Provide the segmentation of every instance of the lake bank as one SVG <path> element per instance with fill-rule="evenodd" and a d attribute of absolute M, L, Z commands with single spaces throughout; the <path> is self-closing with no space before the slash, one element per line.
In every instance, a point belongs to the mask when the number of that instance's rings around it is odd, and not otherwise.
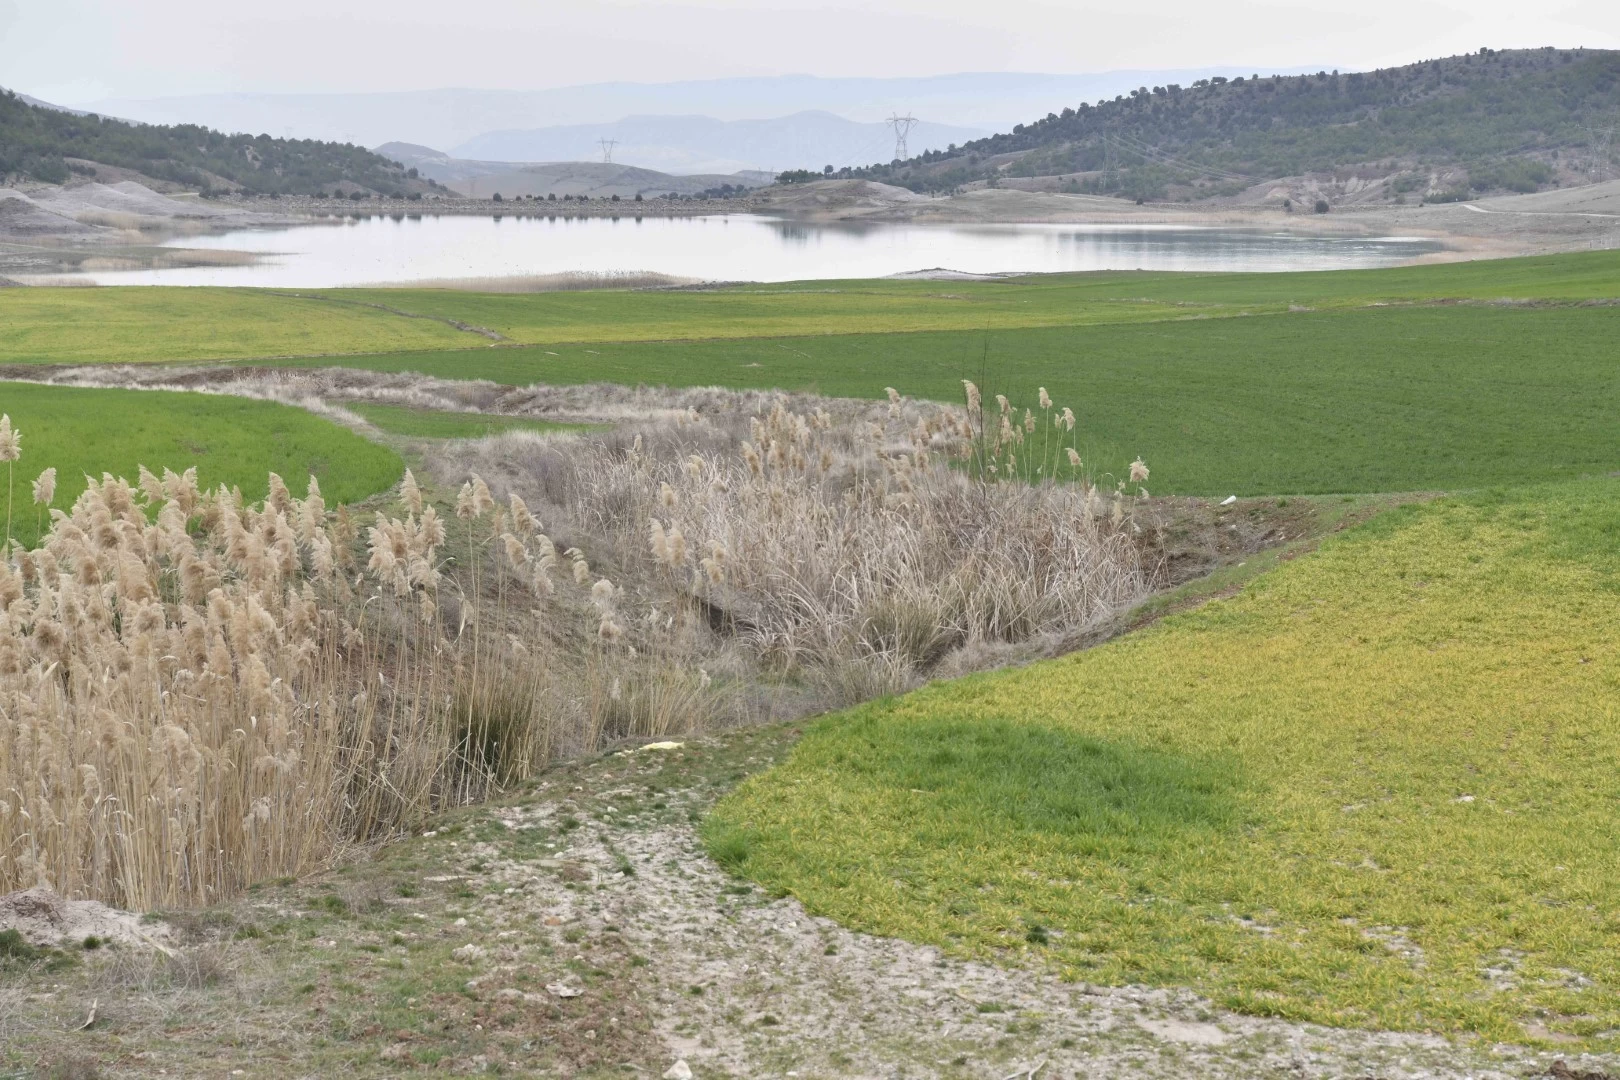
<path fill-rule="evenodd" d="M 453 287 L 470 282 L 497 290 L 510 281 L 537 282 L 537 287 L 619 286 L 692 282 L 872 279 L 942 269 L 972 276 L 1109 270 L 1274 271 L 1374 268 L 1397 265 L 1443 252 L 1437 240 L 1399 236 L 1307 235 L 1284 230 L 1155 224 L 972 224 L 814 221 L 750 214 L 665 217 L 629 214 L 605 217 L 536 214 L 373 213 L 343 216 L 283 229 L 238 229 L 211 236 L 177 238 L 122 263 L 103 256 L 69 279 L 29 275 L 24 282 L 46 284 L 250 286 L 276 288 L 329 288 L 386 285 Z"/>

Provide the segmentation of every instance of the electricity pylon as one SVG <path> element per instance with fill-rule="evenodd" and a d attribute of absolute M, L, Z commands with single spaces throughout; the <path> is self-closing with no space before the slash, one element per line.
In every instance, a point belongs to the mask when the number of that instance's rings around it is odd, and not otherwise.
<path fill-rule="evenodd" d="M 918 119 L 908 114 L 903 117 L 893 114 L 885 123 L 893 129 L 895 136 L 895 160 L 906 160 L 909 156 L 907 145 L 907 137 L 914 126 L 919 123 Z"/>
<path fill-rule="evenodd" d="M 616 139 L 603 138 L 598 141 L 602 147 L 604 163 L 612 163 L 612 152 L 617 143 Z"/>

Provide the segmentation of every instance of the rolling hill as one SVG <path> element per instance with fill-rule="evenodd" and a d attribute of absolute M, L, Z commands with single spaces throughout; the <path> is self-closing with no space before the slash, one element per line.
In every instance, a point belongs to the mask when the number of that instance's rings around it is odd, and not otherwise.
<path fill-rule="evenodd" d="M 1620 51 L 1546 49 L 1477 52 L 1376 71 L 1200 79 L 1189 85 L 1144 86 L 1096 104 L 1082 102 L 947 153 L 929 152 L 909 160 L 842 173 L 924 190 L 939 190 L 992 177 L 1069 176 L 1074 190 L 1148 198 L 1235 194 L 1263 180 L 1366 166 L 1389 199 L 1413 192 L 1433 198 L 1461 198 L 1473 191 L 1531 192 L 1548 186 L 1608 178 L 1614 172 L 1610 137 L 1620 122 Z"/>
<path fill-rule="evenodd" d="M 156 126 L 75 113 L 6 92 L 0 94 L 0 180 L 29 180 L 60 185 L 76 174 L 98 176 L 98 164 L 200 191 L 242 191 L 254 194 L 312 194 L 338 185 L 388 194 L 422 193 L 435 187 L 410 170 L 361 147 L 344 144 L 223 133 L 194 125 Z"/>

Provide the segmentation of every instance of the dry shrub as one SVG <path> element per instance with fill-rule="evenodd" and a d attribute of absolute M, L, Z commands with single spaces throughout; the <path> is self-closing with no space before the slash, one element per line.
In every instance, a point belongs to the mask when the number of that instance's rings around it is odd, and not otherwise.
<path fill-rule="evenodd" d="M 438 600 L 459 588 L 439 573 L 445 531 L 434 510 L 416 499 L 403 519 L 382 517 L 368 531 L 366 573 L 353 573 L 359 527 L 344 511 L 328 515 L 316 484 L 299 500 L 273 474 L 265 504 L 245 507 L 231 491 L 199 492 L 193 472 L 157 478 L 143 471 L 138 486 L 109 476 L 91 485 L 32 552 L 15 551 L 0 581 L 0 892 L 39 885 L 136 909 L 206 903 L 264 877 L 301 873 L 326 864 L 344 846 L 397 832 L 441 804 L 479 797 L 490 783 L 529 771 L 547 752 L 534 699 L 492 710 L 489 687 L 534 687 L 533 653 L 494 636 L 468 632 L 484 617 L 475 595 L 453 628 L 437 616 Z M 469 536 L 488 509 L 481 504 L 467 515 Z"/>
<path fill-rule="evenodd" d="M 716 640 L 741 645 L 765 673 L 809 678 L 836 704 L 905 689 L 961 650 L 1070 632 L 1105 620 L 1152 589 L 1160 568 L 1144 564 L 1131 513 L 1135 501 L 1079 482 L 992 482 L 989 472 L 967 468 L 978 453 L 973 428 L 959 410 L 895 399 L 886 405 L 779 397 L 753 416 L 759 395 L 735 395 L 728 410 L 722 392 L 705 390 L 710 408 L 607 434 L 560 440 L 512 432 L 452 448 L 441 465 L 450 474 L 470 467 L 495 470 L 501 485 L 545 501 L 586 544 L 611 553 L 626 586 L 644 601 L 697 612 Z M 685 667 L 702 662 L 702 643 L 694 641 L 686 653 Z"/>

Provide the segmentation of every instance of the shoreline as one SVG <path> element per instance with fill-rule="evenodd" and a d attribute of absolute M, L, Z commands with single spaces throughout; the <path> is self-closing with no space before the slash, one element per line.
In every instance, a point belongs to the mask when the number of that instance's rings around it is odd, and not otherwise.
<path fill-rule="evenodd" d="M 376 218 L 400 221 L 437 217 L 645 220 L 751 215 L 813 225 L 982 226 L 1056 225 L 1250 230 L 1310 237 L 1422 240 L 1440 244 L 1440 250 L 1423 252 L 1397 265 L 1419 265 L 1620 247 L 1620 212 L 1609 212 L 1611 202 L 1620 206 L 1620 185 L 1596 185 L 1588 196 L 1580 189 L 1445 204 L 1347 206 L 1322 214 L 1261 205 L 1163 203 L 1137 204 L 1101 196 L 984 188 L 949 196 L 926 196 L 864 181 L 757 190 L 735 198 L 561 201 L 516 198 L 499 203 L 471 198 L 416 200 L 253 199 L 234 197 L 207 200 L 209 205 L 228 211 L 214 227 L 192 218 L 173 227 L 88 236 L 0 236 L 0 284 L 97 286 L 87 274 L 253 264 L 265 256 L 243 251 L 168 245 L 177 238 L 245 230 L 275 230 Z"/>

